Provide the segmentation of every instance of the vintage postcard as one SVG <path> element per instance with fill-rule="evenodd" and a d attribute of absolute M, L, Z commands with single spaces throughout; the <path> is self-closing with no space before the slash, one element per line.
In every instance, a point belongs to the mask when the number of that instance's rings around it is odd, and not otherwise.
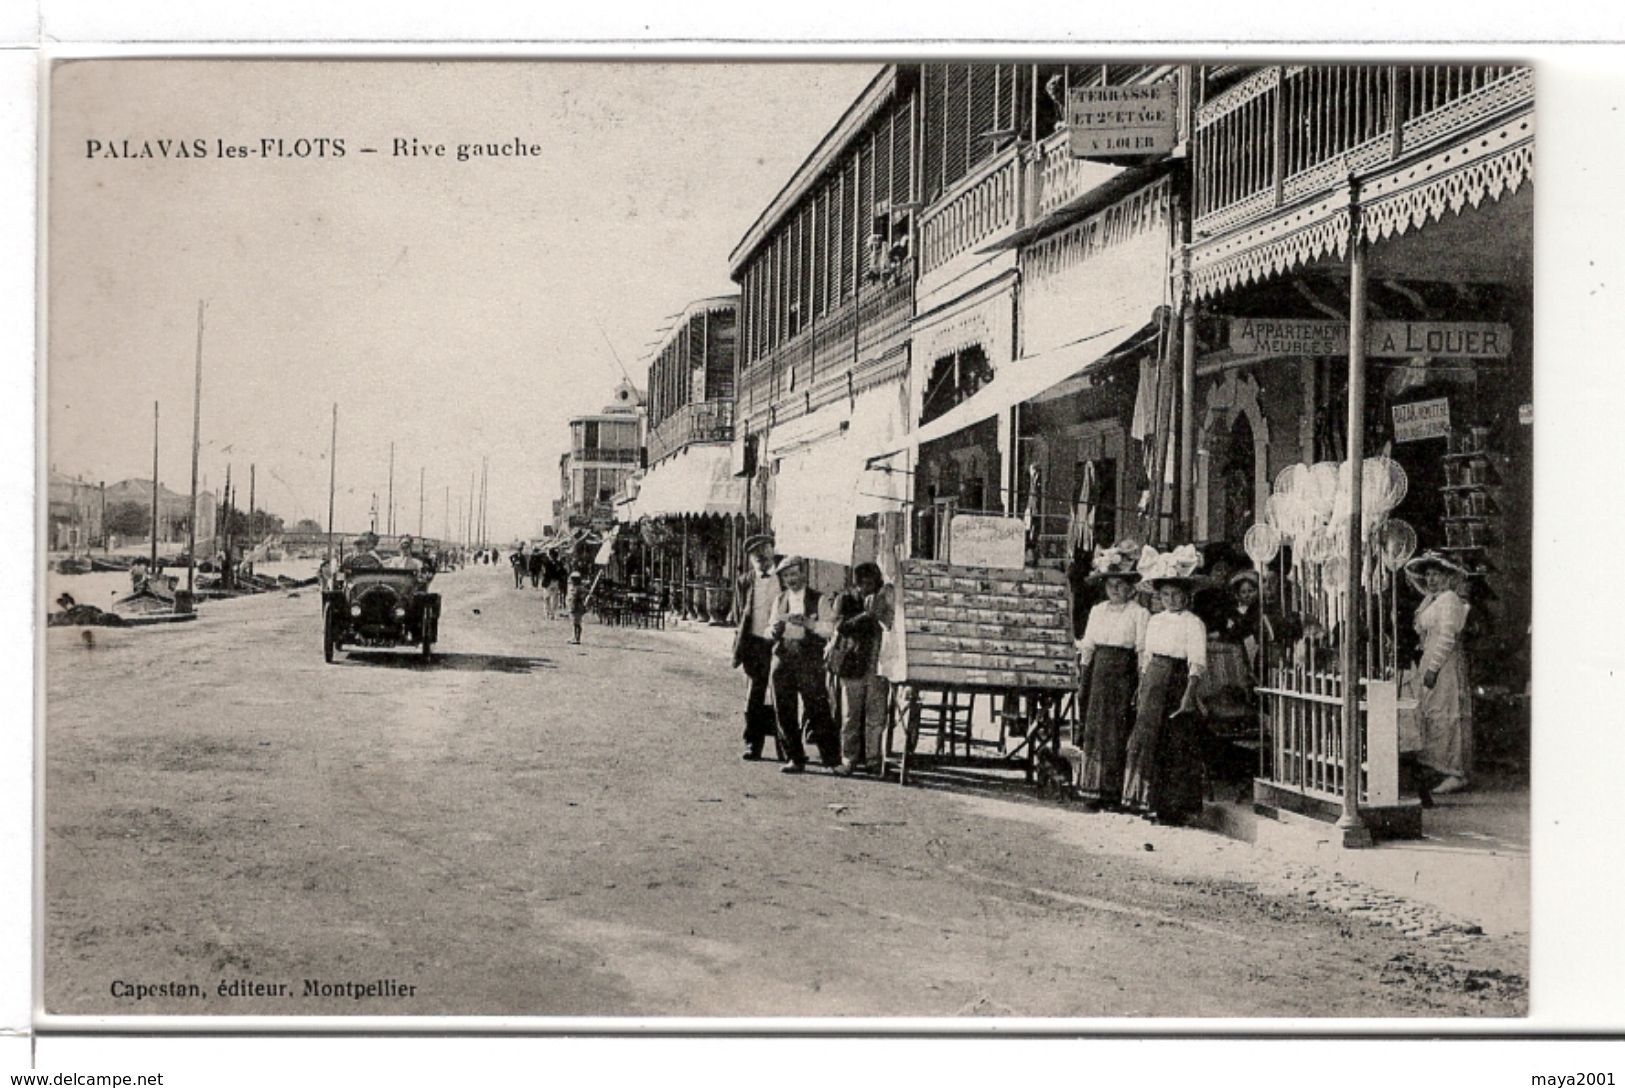
<path fill-rule="evenodd" d="M 1444 51 L 1402 62 L 1318 55 L 1243 64 L 1220 56 L 809 60 L 69 58 L 48 68 L 44 131 L 39 613 L 43 646 L 41 996 L 46 1017 L 355 1017 L 988 1019 L 1329 1018 L 1522 1022 L 1529 1010 L 1537 70 L 1530 62 Z"/>

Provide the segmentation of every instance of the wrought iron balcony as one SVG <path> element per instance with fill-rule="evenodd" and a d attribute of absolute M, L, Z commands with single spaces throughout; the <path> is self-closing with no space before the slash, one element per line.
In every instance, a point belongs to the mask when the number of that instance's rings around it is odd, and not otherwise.
<path fill-rule="evenodd" d="M 731 399 L 690 403 L 679 408 L 650 429 L 648 436 L 649 463 L 653 464 L 691 444 L 715 442 L 729 442 L 733 439 L 734 403 Z"/>
<path fill-rule="evenodd" d="M 1349 176 L 1380 167 L 1418 150 L 1458 136 L 1533 103 L 1533 69 L 1512 65 L 1308 65 L 1264 68 L 1200 107 L 1192 140 L 1194 214 L 1198 232 L 1214 233 L 1271 215 L 1277 209 L 1333 187 Z"/>

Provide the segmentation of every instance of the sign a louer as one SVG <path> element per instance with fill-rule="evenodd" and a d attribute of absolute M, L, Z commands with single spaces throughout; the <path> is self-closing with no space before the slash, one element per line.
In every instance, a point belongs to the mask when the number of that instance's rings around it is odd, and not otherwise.
<path fill-rule="evenodd" d="M 1508 324 L 1452 321 L 1440 322 L 1382 320 L 1369 322 L 1366 340 L 1366 356 L 1380 358 L 1440 357 L 1497 359 L 1509 357 L 1512 349 L 1512 330 Z M 1234 355 L 1307 356 L 1347 355 L 1348 349 L 1348 325 L 1343 321 L 1241 317 L 1230 319 L 1230 350 Z"/>

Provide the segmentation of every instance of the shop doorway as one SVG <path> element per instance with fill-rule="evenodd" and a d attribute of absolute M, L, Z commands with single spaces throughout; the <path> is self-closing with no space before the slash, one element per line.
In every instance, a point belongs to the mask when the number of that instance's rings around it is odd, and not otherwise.
<path fill-rule="evenodd" d="M 1234 370 L 1210 390 L 1197 444 L 1195 538 L 1205 541 L 1226 540 L 1238 543 L 1249 527 L 1258 522 L 1271 487 L 1268 470 L 1269 424 L 1258 402 L 1259 388 L 1251 374 L 1238 377 Z"/>

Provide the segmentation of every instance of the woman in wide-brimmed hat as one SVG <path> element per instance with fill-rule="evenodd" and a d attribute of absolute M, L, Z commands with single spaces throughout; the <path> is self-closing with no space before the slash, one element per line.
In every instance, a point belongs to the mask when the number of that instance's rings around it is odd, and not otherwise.
<path fill-rule="evenodd" d="M 1147 546 L 1143 552 L 1137 569 L 1160 595 L 1164 609 L 1150 618 L 1141 654 L 1136 721 L 1127 743 L 1123 805 L 1167 823 L 1182 824 L 1201 811 L 1202 776 L 1199 681 L 1207 666 L 1207 633 L 1200 619 L 1188 610 L 1200 558 L 1193 546 L 1187 545 L 1166 554 Z"/>
<path fill-rule="evenodd" d="M 1425 597 L 1415 612 L 1415 628 L 1421 639 L 1421 664 L 1411 681 L 1411 692 L 1418 699 L 1417 720 L 1420 730 L 1420 748 L 1416 755 L 1417 762 L 1441 779 L 1430 789 L 1432 794 L 1449 794 L 1467 787 L 1472 761 L 1472 708 L 1466 656 L 1459 642 L 1471 608 L 1461 594 L 1469 573 L 1460 563 L 1438 552 L 1428 552 L 1410 561 L 1405 568 L 1408 579 Z"/>
<path fill-rule="evenodd" d="M 1117 807 L 1122 797 L 1127 738 L 1133 725 L 1134 701 L 1139 679 L 1139 660 L 1151 615 L 1134 598 L 1134 584 L 1140 580 L 1135 551 L 1121 546 L 1097 549 L 1088 580 L 1102 584 L 1108 599 L 1091 608 L 1082 637 L 1077 642 L 1082 681 L 1078 702 L 1081 731 L 1078 743 L 1083 755 L 1077 788 L 1089 802 L 1102 807 Z"/>

